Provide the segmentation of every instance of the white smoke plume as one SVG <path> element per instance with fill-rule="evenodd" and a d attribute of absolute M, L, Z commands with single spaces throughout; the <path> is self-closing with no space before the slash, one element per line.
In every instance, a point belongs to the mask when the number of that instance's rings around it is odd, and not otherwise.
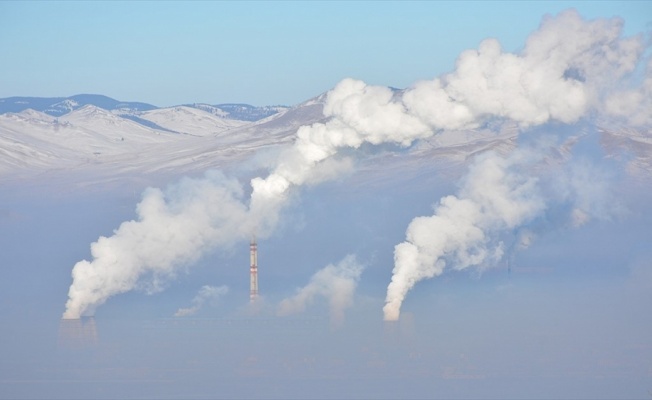
<path fill-rule="evenodd" d="M 225 285 L 218 287 L 204 285 L 199 291 L 192 301 L 192 306 L 188 308 L 181 308 L 176 311 L 174 315 L 176 317 L 183 317 L 195 315 L 206 303 L 213 304 L 221 297 L 228 293 L 229 289 Z"/>
<path fill-rule="evenodd" d="M 384 320 L 398 320 L 402 303 L 407 293 L 418 281 L 440 275 L 449 262 L 456 271 L 502 258 L 502 244 L 494 241 L 493 236 L 496 232 L 515 229 L 539 215 L 546 207 L 541 195 L 537 180 L 522 173 L 532 159 L 522 152 L 515 152 L 507 160 L 494 154 L 483 154 L 472 166 L 457 196 L 449 196 L 442 198 L 433 215 L 415 218 L 410 224 L 406 233 L 407 240 L 395 247 L 395 265 L 391 282 L 388 287 L 384 315 Z"/>
<path fill-rule="evenodd" d="M 353 305 L 353 298 L 358 281 L 363 270 L 363 266 L 359 264 L 353 255 L 348 255 L 336 265 L 331 264 L 320 270 L 313 275 L 307 285 L 297 290 L 295 295 L 282 301 L 278 308 L 278 315 L 285 316 L 302 312 L 318 297 L 322 297 L 328 300 L 331 323 L 336 326 L 343 324 L 345 310 Z"/>
<path fill-rule="evenodd" d="M 137 220 L 128 221 L 121 224 L 111 237 L 101 237 L 91 245 L 92 261 L 83 260 L 77 263 L 72 270 L 73 282 L 69 290 L 69 296 L 63 318 L 74 319 L 93 314 L 97 306 L 101 305 L 111 296 L 141 287 L 150 292 L 160 291 L 168 280 L 174 278 L 179 271 L 194 262 L 206 251 L 217 246 L 229 246 L 250 236 L 256 226 L 258 236 L 265 236 L 274 224 L 280 203 L 270 204 L 265 212 L 260 211 L 254 215 L 243 202 L 244 192 L 238 180 L 226 178 L 220 172 L 210 171 L 201 179 L 183 179 L 165 191 L 150 188 L 144 192 L 142 201 L 137 206 Z"/>
<path fill-rule="evenodd" d="M 554 121 L 572 123 L 592 112 L 607 111 L 620 118 L 629 117 L 622 109 L 648 92 L 649 79 L 643 89 L 621 94 L 614 89 L 618 81 L 635 70 L 645 48 L 642 35 L 627 38 L 622 36 L 623 21 L 617 18 L 586 21 L 571 9 L 554 17 L 545 17 L 539 29 L 528 38 L 523 51 L 518 54 L 504 52 L 496 39 L 484 40 L 477 50 L 464 51 L 459 57 L 455 71 L 430 81 L 419 82 L 404 91 L 369 85 L 357 80 L 345 79 L 328 93 L 324 109 L 329 121 L 299 128 L 295 142 L 283 155 L 267 177 L 258 177 L 251 180 L 253 191 L 250 199 L 244 199 L 242 186 L 236 181 L 210 174 L 204 180 L 185 180 L 164 193 L 156 189 L 148 190 L 138 208 L 138 220 L 123 223 L 110 238 L 103 237 L 91 245 L 92 261 L 81 261 L 75 265 L 64 318 L 78 318 L 82 315 L 90 315 L 111 296 L 144 285 L 151 291 L 159 290 L 163 283 L 201 256 L 207 249 L 245 239 L 254 231 L 263 236 L 274 230 L 291 187 L 333 178 L 342 167 L 333 157 L 343 148 L 357 149 L 364 143 L 374 144 L 391 143 L 406 146 L 443 130 L 473 128 L 489 120 L 506 119 L 528 126 Z M 646 122 L 648 110 L 630 117 Z"/>
<path fill-rule="evenodd" d="M 555 196 L 555 201 L 559 203 L 567 203 L 572 207 L 570 223 L 574 227 L 579 227 L 594 219 L 608 220 L 626 213 L 625 209 L 611 192 L 612 183 L 615 178 L 609 169 L 602 165 L 597 165 L 587 158 L 577 157 L 562 174 L 558 174 L 554 182 Z"/>
<path fill-rule="evenodd" d="M 605 110 L 607 114 L 621 119 L 631 125 L 638 126 L 648 126 L 652 124 L 652 59 L 649 59 L 646 69 L 643 84 L 638 87 L 615 91 L 609 95 L 605 101 Z"/>
<path fill-rule="evenodd" d="M 500 260 L 505 254 L 501 234 L 514 232 L 515 240 L 507 254 L 508 267 L 514 252 L 526 249 L 535 240 L 536 234 L 530 228 L 537 225 L 529 223 L 540 218 L 549 219 L 547 229 L 555 228 L 556 218 L 567 219 L 572 227 L 579 227 L 594 219 L 609 219 L 625 211 L 611 193 L 609 172 L 603 167 L 596 165 L 584 158 L 572 159 L 559 166 L 547 165 L 546 173 L 539 177 L 533 175 L 539 163 L 547 163 L 545 146 L 552 150 L 550 144 L 543 146 L 540 142 L 533 147 L 517 149 L 505 158 L 490 152 L 478 156 L 463 180 L 458 195 L 442 197 L 432 216 L 424 216 L 413 219 L 406 230 L 406 240 L 395 246 L 394 257 L 395 262 L 383 309 L 384 319 L 390 321 L 398 320 L 402 304 L 408 292 L 420 281 L 441 275 L 446 269 L 461 270 L 471 267 L 486 268 Z M 548 217 L 547 212 L 555 213 L 558 217 Z"/>
<path fill-rule="evenodd" d="M 252 181 L 254 192 L 252 204 L 262 203 L 267 196 L 281 194 L 292 185 L 300 185 L 312 179 L 315 166 L 334 155 L 343 147 L 357 148 L 364 143 L 378 144 L 391 143 L 408 146 L 416 140 L 429 137 L 442 130 L 475 128 L 491 118 L 509 119 L 523 126 L 539 125 L 553 120 L 568 123 L 576 122 L 590 111 L 604 108 L 601 99 L 612 91 L 614 83 L 635 69 L 645 48 L 642 35 L 622 38 L 622 20 L 617 18 L 586 21 L 573 9 L 553 17 L 546 17 L 538 30 L 529 37 L 521 54 L 504 53 L 496 39 L 483 40 L 478 49 L 463 52 L 458 59 L 455 71 L 442 77 L 417 83 L 402 94 L 385 87 L 371 86 L 355 79 L 345 79 L 328 93 L 324 113 L 331 120 L 299 128 L 294 145 L 267 178 L 257 178 Z"/>

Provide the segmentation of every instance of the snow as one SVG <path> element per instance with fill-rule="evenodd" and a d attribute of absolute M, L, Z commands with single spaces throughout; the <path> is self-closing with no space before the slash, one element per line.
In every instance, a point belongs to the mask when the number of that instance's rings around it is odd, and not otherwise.
<path fill-rule="evenodd" d="M 326 120 L 323 115 L 323 95 L 295 107 L 282 110 L 276 114 L 255 122 L 226 119 L 196 108 L 182 106 L 137 113 L 138 117 L 152 122 L 170 131 L 151 128 L 92 105 L 86 105 L 58 118 L 30 109 L 20 112 L 0 115 L 0 182 L 39 174 L 50 171 L 84 168 L 88 173 L 88 179 L 105 180 L 113 176 L 164 173 L 199 173 L 210 168 L 226 168 L 249 160 L 257 153 L 274 157 L 282 147 L 292 144 L 298 127 Z M 489 150 L 506 155 L 516 147 L 517 127 L 506 125 L 498 133 L 489 129 L 443 132 L 401 151 L 377 149 L 357 161 L 358 174 L 371 182 L 385 182 L 404 175 L 425 176 L 430 171 L 458 176 L 460 169 L 455 167 L 467 163 L 475 154 Z M 629 173 L 649 175 L 652 170 L 652 140 L 649 133 L 629 129 L 613 128 L 601 130 L 601 144 L 608 158 L 626 159 Z M 569 157 L 573 141 L 558 147 L 558 160 Z"/>
<path fill-rule="evenodd" d="M 0 175 L 10 175 L 20 168 L 37 170 L 79 167 L 90 163 L 115 162 L 126 159 L 132 159 L 139 154 L 152 150 L 157 146 L 179 140 L 178 135 L 160 132 L 114 115 L 106 111 L 93 106 L 86 106 L 58 119 L 33 110 L 26 110 L 20 113 L 0 115 L 1 149 L 4 156 L 0 161 Z"/>
<path fill-rule="evenodd" d="M 162 127 L 173 131 L 196 136 L 205 136 L 218 135 L 235 128 L 243 126 L 248 124 L 248 122 L 222 118 L 209 112 L 194 108 L 185 106 L 177 106 L 177 107 L 158 109 L 137 114 L 138 117 L 152 122 Z"/>
<path fill-rule="evenodd" d="M 66 100 L 53 104 L 50 109 L 53 110 L 64 110 L 62 113 L 64 114 L 73 110 L 79 106 L 79 103 L 74 100 L 70 99 L 66 99 Z"/>
<path fill-rule="evenodd" d="M 652 132 L 642 132 L 634 129 L 622 128 L 618 129 L 610 128 L 605 128 L 600 130 L 601 136 L 601 143 L 607 154 L 607 157 L 625 161 L 627 170 L 630 175 L 639 175 L 650 176 L 652 173 Z"/>
<path fill-rule="evenodd" d="M 229 113 L 217 107 L 208 104 L 198 103 L 194 103 L 193 107 L 207 112 L 222 118 L 226 118 L 229 114 Z"/>

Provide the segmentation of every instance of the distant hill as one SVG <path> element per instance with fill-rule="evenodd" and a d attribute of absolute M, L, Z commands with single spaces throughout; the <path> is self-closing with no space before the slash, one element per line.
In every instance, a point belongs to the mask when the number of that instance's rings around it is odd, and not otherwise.
<path fill-rule="evenodd" d="M 98 182 L 105 178 L 131 175 L 140 177 L 155 173 L 194 173 L 213 168 L 225 168 L 237 165 L 257 153 L 264 154 L 260 162 L 279 153 L 279 148 L 294 143 L 299 127 L 329 120 L 322 111 L 327 97 L 323 94 L 293 107 L 256 107 L 244 104 L 229 104 L 219 105 L 197 104 L 160 108 L 145 103 L 122 102 L 100 95 L 80 95 L 67 98 L 41 98 L 15 97 L 0 100 L 0 182 L 16 181 L 62 171 L 80 170 L 86 175 L 88 180 Z M 427 140 L 419 141 L 409 147 L 387 151 L 387 147 L 362 148 L 366 157 L 355 162 L 358 173 L 365 173 L 369 182 L 384 182 L 411 174 L 422 179 L 445 164 L 446 173 L 457 173 L 457 167 L 470 162 L 476 154 L 490 150 L 505 156 L 517 146 L 518 128 L 507 123 L 498 131 L 486 128 L 463 131 L 444 131 Z M 652 142 L 648 133 L 616 126 L 599 128 L 599 143 L 606 157 L 623 162 L 631 176 L 650 176 L 652 172 Z M 571 154 L 570 148 L 584 132 L 572 130 L 567 141 L 560 145 L 558 154 L 546 162 L 554 163 Z"/>
<path fill-rule="evenodd" d="M 223 104 L 213 105 L 198 103 L 186 104 L 186 106 L 195 108 L 206 111 L 221 117 L 244 121 L 255 122 L 273 115 L 289 108 L 285 106 L 268 106 L 258 107 L 246 104 Z"/>
<path fill-rule="evenodd" d="M 152 110 L 158 108 L 150 104 L 139 102 L 122 102 L 103 95 L 87 94 L 81 94 L 68 97 L 41 98 L 39 97 L 12 97 L 0 99 L 0 115 L 9 112 L 17 113 L 27 109 L 31 109 L 42 112 L 51 116 L 58 117 L 85 106 L 90 105 L 110 111 L 121 110 L 125 112 L 135 112 Z"/>
<path fill-rule="evenodd" d="M 13 98 L 0 104 L 14 104 L 12 113 L 4 109 L 0 116 L 0 181 L 36 176 L 47 171 L 78 169 L 92 176 L 91 170 L 98 173 L 97 179 L 104 174 L 144 174 L 157 171 L 191 172 L 226 166 L 239 161 L 257 151 L 291 143 L 298 126 L 311 124 L 323 119 L 322 104 L 313 102 L 292 107 L 277 107 L 273 114 L 257 121 L 250 121 L 234 119 L 241 112 L 255 115 L 257 107 L 241 105 L 223 110 L 204 107 L 180 106 L 152 109 L 145 111 L 129 111 L 129 107 L 116 106 L 143 103 L 105 102 L 100 104 L 108 108 L 117 107 L 111 110 L 90 104 L 80 106 L 81 101 L 70 98 L 65 99 Z M 76 109 L 63 115 L 53 115 L 33 109 L 51 110 L 52 104 L 66 104 Z M 273 110 L 262 108 L 256 119 Z M 24 110 L 16 112 L 21 106 Z"/>
<path fill-rule="evenodd" d="M 0 114 L 10 113 L 18 113 L 28 109 L 32 109 L 56 117 L 60 117 L 85 106 L 90 105 L 121 115 L 132 115 L 131 119 L 137 118 L 140 113 L 160 109 L 160 108 L 151 104 L 140 102 L 123 102 L 103 95 L 91 94 L 80 94 L 68 97 L 51 97 L 47 98 L 37 97 L 12 97 L 0 99 Z M 289 108 L 284 106 L 270 106 L 258 107 L 246 104 L 223 104 L 213 105 L 198 103 L 184 105 L 205 111 L 222 118 L 251 122 L 257 121 L 268 117 Z"/>

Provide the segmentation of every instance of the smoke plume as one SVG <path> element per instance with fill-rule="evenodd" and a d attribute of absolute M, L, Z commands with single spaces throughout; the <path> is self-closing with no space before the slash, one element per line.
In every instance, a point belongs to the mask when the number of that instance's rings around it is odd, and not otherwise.
<path fill-rule="evenodd" d="M 73 282 L 69 290 L 69 296 L 63 318 L 72 319 L 94 314 L 96 307 L 102 304 L 111 296 L 139 288 L 151 293 L 162 290 L 166 282 L 175 277 L 179 271 L 196 261 L 204 252 L 216 246 L 226 247 L 249 237 L 256 227 L 259 236 L 265 236 L 274 224 L 278 213 L 279 202 L 268 204 L 266 210 L 249 210 L 243 201 L 244 193 L 242 186 L 237 180 L 227 178 L 218 172 L 210 171 L 201 179 L 184 179 L 164 190 L 150 188 L 144 192 L 142 201 L 137 206 L 137 219 L 122 223 L 111 237 L 101 237 L 91 245 L 92 261 L 83 260 L 77 263 L 72 270 Z"/>
<path fill-rule="evenodd" d="M 313 302 L 316 297 L 322 297 L 328 300 L 331 323 L 334 325 L 341 325 L 344 319 L 344 311 L 353 304 L 353 296 L 363 268 L 356 260 L 353 255 L 348 255 L 336 265 L 331 264 L 315 273 L 311 278 L 309 283 L 302 288 L 298 289 L 295 295 L 282 301 L 279 305 L 278 311 L 278 315 L 283 316 L 302 312 Z"/>
<path fill-rule="evenodd" d="M 260 204 L 269 196 L 280 195 L 292 185 L 301 185 L 314 179 L 313 172 L 319 163 L 337 154 L 340 147 L 357 148 L 364 143 L 376 144 L 389 143 L 408 146 L 416 140 L 429 137 L 443 130 L 476 128 L 490 119 L 509 119 L 525 127 L 555 121 L 566 123 L 576 122 L 590 111 L 604 109 L 602 99 L 613 91 L 614 83 L 635 69 L 645 48 L 642 35 L 622 38 L 622 20 L 617 18 L 586 21 L 573 9 L 552 17 L 546 17 L 538 30 L 529 37 L 521 54 L 505 53 L 496 39 L 488 39 L 482 42 L 477 50 L 464 51 L 458 58 L 455 71 L 434 80 L 419 82 L 401 93 L 386 87 L 368 85 L 359 80 L 345 79 L 327 94 L 324 115 L 332 118 L 327 122 L 300 127 L 293 147 L 289 149 L 268 177 L 253 179 L 254 194 L 252 204 Z"/>
<path fill-rule="evenodd" d="M 605 102 L 605 109 L 607 114 L 618 118 L 631 125 L 638 126 L 648 126 L 652 124 L 652 59 L 649 59 L 646 69 L 643 84 L 638 87 L 630 88 L 615 91 L 608 96 Z"/>
<path fill-rule="evenodd" d="M 447 196 L 441 199 L 432 216 L 415 218 L 408 226 L 406 234 L 407 240 L 395 247 L 395 265 L 392 278 L 387 290 L 386 304 L 383 310 L 385 320 L 398 320 L 401 305 L 407 293 L 418 281 L 440 275 L 448 263 L 458 270 L 502 258 L 502 244 L 494 241 L 494 233 L 506 230 L 512 230 L 533 219 L 546 209 L 536 179 L 521 173 L 527 167 L 528 157 L 518 151 L 505 159 L 493 154 L 482 155 L 471 167 L 458 196 Z"/>
<path fill-rule="evenodd" d="M 407 294 L 419 281 L 439 276 L 447 269 L 462 270 L 472 267 L 486 268 L 500 260 L 506 251 L 510 263 L 513 252 L 528 248 L 536 237 L 531 228 L 536 228 L 535 219 L 546 219 L 547 229 L 554 228 L 556 224 L 579 227 L 594 219 L 609 219 L 623 211 L 611 193 L 609 174 L 603 166 L 598 166 L 585 158 L 577 157 L 559 165 L 546 165 L 546 172 L 535 177 L 538 164 L 546 164 L 554 147 L 538 143 L 531 147 L 518 148 L 505 158 L 490 152 L 479 155 L 462 181 L 458 194 L 442 198 L 431 216 L 423 216 L 413 219 L 406 230 L 406 240 L 395 246 L 394 257 L 395 262 L 383 309 L 385 321 L 398 320 L 402 304 Z M 500 238 L 508 233 L 515 235 L 515 240 L 508 251 Z"/>
<path fill-rule="evenodd" d="M 224 286 L 217 287 L 205 285 L 199 291 L 192 301 L 192 306 L 188 308 L 181 308 L 176 311 L 174 315 L 176 317 L 184 317 L 196 314 L 206 303 L 213 304 L 222 296 L 228 293 L 228 287 L 223 285 Z"/>
<path fill-rule="evenodd" d="M 406 146 L 444 130 L 476 128 L 489 121 L 511 120 L 525 127 L 551 122 L 574 123 L 592 111 L 640 122 L 650 121 L 649 108 L 629 108 L 650 93 L 650 77 L 641 88 L 623 92 L 617 90 L 617 83 L 635 70 L 645 49 L 643 36 L 622 37 L 622 20 L 617 18 L 586 21 L 573 9 L 552 17 L 545 17 L 538 30 L 531 34 L 520 54 L 504 52 L 497 40 L 484 40 L 476 50 L 462 52 L 452 73 L 427 81 L 422 81 L 403 91 L 368 85 L 359 80 L 345 79 L 327 94 L 323 112 L 328 121 L 299 128 L 293 145 L 284 152 L 267 177 L 258 177 L 251 180 L 251 199 L 244 198 L 242 185 L 217 173 L 208 173 L 203 180 L 186 179 L 164 191 L 149 189 L 138 206 L 138 220 L 123 223 L 110 238 L 102 237 L 91 245 L 92 261 L 81 261 L 75 265 L 64 318 L 78 318 L 82 315 L 92 315 L 95 309 L 113 295 L 141 287 L 149 291 L 160 290 L 164 283 L 196 260 L 208 249 L 245 239 L 255 230 L 262 237 L 274 230 L 292 187 L 333 178 L 342 168 L 335 157 L 342 148 L 357 149 L 365 143 L 374 145 L 389 143 Z M 504 187 L 506 198 L 483 199 L 493 208 L 485 210 L 470 185 L 461 198 L 450 197 L 441 202 L 442 214 L 472 212 L 479 220 L 466 221 L 468 231 L 455 233 L 473 236 L 472 248 L 455 250 L 468 264 L 482 257 L 483 229 L 498 226 L 513 227 L 532 216 L 537 204 L 528 204 L 524 209 L 504 210 L 501 202 L 520 204 L 521 193 L 532 190 L 533 182 L 524 181 L 506 164 L 495 159 L 485 162 L 497 173 L 512 177 L 515 187 Z M 427 263 L 411 246 L 405 245 L 400 248 L 401 259 L 416 258 L 420 266 Z M 429 269 L 435 272 L 443 266 L 439 264 Z M 489 211 L 503 213 L 491 216 Z"/>

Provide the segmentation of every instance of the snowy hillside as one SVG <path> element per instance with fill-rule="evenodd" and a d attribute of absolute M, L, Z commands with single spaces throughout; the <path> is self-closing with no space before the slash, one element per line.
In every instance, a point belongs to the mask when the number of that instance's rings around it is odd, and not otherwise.
<path fill-rule="evenodd" d="M 171 174 L 198 173 L 211 168 L 223 168 L 243 162 L 261 150 L 273 158 L 280 147 L 290 145 L 295 139 L 299 127 L 327 120 L 322 112 L 325 99 L 322 95 L 291 108 L 279 108 L 275 114 L 254 122 L 225 118 L 226 111 L 221 112 L 216 108 L 179 106 L 125 114 L 123 110 L 110 111 L 91 105 L 77 106 L 67 103 L 74 110 L 57 118 L 42 112 L 29 109 L 16 113 L 0 113 L 0 181 L 10 181 L 62 170 L 84 171 L 90 180 L 102 181 L 121 174 L 136 176 L 161 172 Z M 461 166 L 470 161 L 475 154 L 489 150 L 505 155 L 516 147 L 518 131 L 515 126 L 506 125 L 498 132 L 493 129 L 482 129 L 444 132 L 404 149 L 382 147 L 362 151 L 357 159 L 357 179 L 368 183 L 385 182 L 399 176 L 425 176 L 431 173 L 459 175 Z M 649 174 L 652 170 L 652 142 L 648 134 L 629 129 L 609 127 L 600 130 L 601 144 L 606 156 L 624 162 L 631 174 Z M 559 159 L 567 157 L 574 142 L 571 137 L 559 150 Z M 258 167 L 263 167 L 267 161 L 257 160 Z"/>
<path fill-rule="evenodd" d="M 223 118 L 252 122 L 266 118 L 278 113 L 286 111 L 290 107 L 282 106 L 271 106 L 257 107 L 246 104 L 226 104 L 212 105 L 200 103 L 193 103 L 186 106 L 202 110 Z"/>
<path fill-rule="evenodd" d="M 601 144 L 605 149 L 609 157 L 624 161 L 630 174 L 638 175 L 643 174 L 650 176 L 652 173 L 652 132 L 645 133 L 629 128 L 622 127 L 618 128 L 611 127 L 601 129 Z"/>
<path fill-rule="evenodd" d="M 20 179 L 58 170 L 79 170 L 100 172 L 105 178 L 97 176 L 91 179 L 105 179 L 109 176 L 125 172 L 136 174 L 158 171 L 201 171 L 208 168 L 225 166 L 233 160 L 239 160 L 262 148 L 288 143 L 299 126 L 313 122 L 321 117 L 321 105 L 299 106 L 273 115 L 257 122 L 252 122 L 224 119 L 196 108 L 182 107 L 159 109 L 139 114 L 138 118 L 147 121 L 160 128 L 149 127 L 125 117 L 91 105 L 87 105 L 58 118 L 30 109 L 17 113 L 0 114 L 0 181 Z"/>
<path fill-rule="evenodd" d="M 138 117 L 154 123 L 159 126 L 172 131 L 197 136 L 206 136 L 217 135 L 229 130 L 248 124 L 250 122 L 231 119 L 227 119 L 199 109 L 185 106 L 178 106 L 178 107 L 158 109 L 137 114 Z"/>
<path fill-rule="evenodd" d="M 74 96 L 50 98 L 28 97 L 13 97 L 0 99 L 0 114 L 11 112 L 15 113 L 30 109 L 37 110 L 56 117 L 64 115 L 72 111 L 87 105 L 92 105 L 107 110 L 120 110 L 123 112 L 134 112 L 151 110 L 157 107 L 150 104 L 138 102 L 122 102 L 103 95 L 83 94 Z"/>
<path fill-rule="evenodd" d="M 155 151 L 155 147 L 178 140 L 178 135 L 153 130 L 93 106 L 86 106 L 58 119 L 36 111 L 28 110 L 16 114 L 8 113 L 0 116 L 0 138 L 2 145 L 0 151 L 3 156 L 0 162 L 0 174 L 5 178 L 10 178 L 14 175 L 37 174 L 48 170 L 78 168 L 86 165 L 120 161 L 128 163 L 141 153 L 149 151 Z"/>
<path fill-rule="evenodd" d="M 90 94 L 81 94 L 68 97 L 43 98 L 39 97 L 18 97 L 0 98 L 0 114 L 10 113 L 18 113 L 30 109 L 42 112 L 52 116 L 59 117 L 87 105 L 92 105 L 120 115 L 135 115 L 139 113 L 159 109 L 159 107 L 147 103 L 137 102 L 127 102 L 116 100 L 106 96 Z M 268 106 L 258 107 L 246 104 L 221 104 L 213 105 L 201 103 L 192 103 L 183 106 L 201 110 L 222 118 L 233 120 L 252 122 L 257 121 L 287 110 L 290 107 L 282 106 Z"/>

